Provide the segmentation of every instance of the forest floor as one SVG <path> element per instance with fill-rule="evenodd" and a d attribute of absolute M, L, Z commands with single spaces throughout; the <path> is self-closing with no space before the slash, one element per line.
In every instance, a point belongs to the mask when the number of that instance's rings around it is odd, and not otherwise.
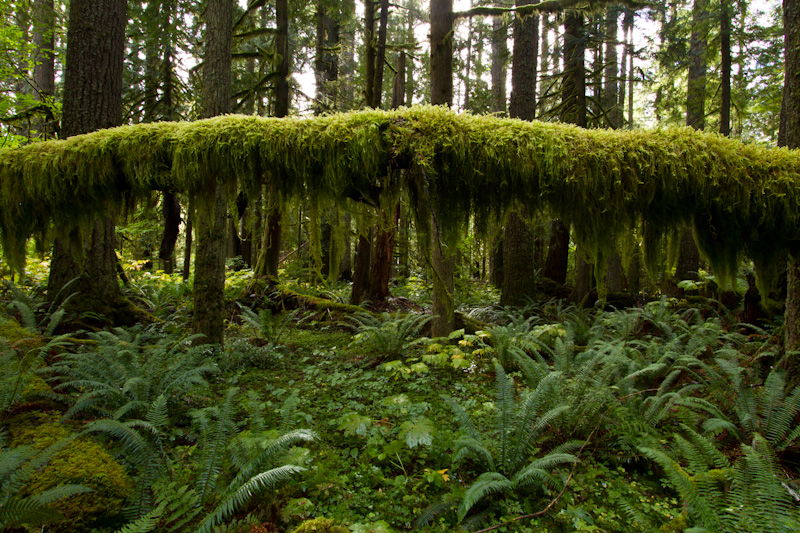
<path fill-rule="evenodd" d="M 225 347 L 194 346 L 189 331 L 192 295 L 177 277 L 147 272 L 134 273 L 126 295 L 159 319 L 150 325 L 57 335 L 61 315 L 43 307 L 35 272 L 21 288 L 5 282 L 0 309 L 0 349 L 5 367 L 2 387 L 4 442 L 0 460 L 1 522 L 8 530 L 77 531 L 323 531 L 384 532 L 416 529 L 431 531 L 697 531 L 797 531 L 800 527 L 797 484 L 800 389 L 788 386 L 780 369 L 779 323 L 747 325 L 714 300 L 656 300 L 623 310 L 582 309 L 545 297 L 522 308 L 498 308 L 496 291 L 481 283 L 463 284 L 459 304 L 467 325 L 447 338 L 425 338 L 429 286 L 416 276 L 394 287 L 391 306 L 355 313 L 281 308 L 275 297 L 247 298 L 248 272 L 231 272 L 226 285 L 230 311 Z M 316 298 L 345 301 L 347 285 L 313 288 L 299 282 L 286 282 L 283 287 Z M 104 461 L 79 466 L 88 453 Z M 17 508 L 35 509 L 39 514 L 10 513 Z M 64 488 L 69 482 L 92 490 Z"/>

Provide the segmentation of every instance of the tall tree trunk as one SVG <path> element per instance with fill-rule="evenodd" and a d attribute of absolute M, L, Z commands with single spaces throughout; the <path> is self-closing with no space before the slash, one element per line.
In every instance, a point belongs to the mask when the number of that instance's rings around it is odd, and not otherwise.
<path fill-rule="evenodd" d="M 453 0 L 430 0 L 430 58 L 431 104 L 451 106 L 453 101 Z M 431 324 L 432 336 L 447 336 L 454 329 L 455 321 L 454 282 L 454 251 L 448 249 L 441 241 L 441 232 L 435 220 L 431 220 L 431 256 L 433 280 L 433 319 Z"/>
<path fill-rule="evenodd" d="M 64 138 L 105 128 L 117 126 L 121 123 L 122 101 L 122 80 L 127 0 L 109 0 L 105 2 L 95 2 L 91 0 L 72 0 L 70 8 L 61 133 Z M 77 296 L 71 299 L 69 305 L 76 312 L 90 310 L 106 315 L 115 323 L 130 323 L 137 318 L 132 306 L 124 299 L 118 287 L 114 241 L 114 221 L 109 215 L 96 221 L 86 242 L 83 265 L 78 265 L 69 249 L 57 240 L 54 246 L 48 288 L 48 297 L 52 302 L 69 296 L 63 292 L 78 292 Z M 62 292 L 64 286 L 76 275 L 81 275 L 77 284 Z"/>
<path fill-rule="evenodd" d="M 389 10 L 389 0 L 380 0 L 381 11 L 379 22 L 378 38 L 375 61 L 375 70 L 374 75 L 375 77 L 373 85 L 374 89 L 371 107 L 378 109 L 381 107 L 383 91 L 384 68 L 386 51 L 387 29 Z"/>
<path fill-rule="evenodd" d="M 721 0 L 720 11 L 720 28 L 721 76 L 721 96 L 720 119 L 720 134 L 727 136 L 730 135 L 731 105 L 731 87 L 732 69 L 731 46 L 731 23 L 732 15 L 731 0 Z"/>
<path fill-rule="evenodd" d="M 369 268 L 371 261 L 372 240 L 371 231 L 365 235 L 361 233 L 364 229 L 359 227 L 358 241 L 356 251 L 355 264 L 353 272 L 353 282 L 351 288 L 350 305 L 358 305 L 362 300 L 363 295 L 369 290 Z"/>
<path fill-rule="evenodd" d="M 33 8 L 33 41 L 35 49 L 36 61 L 33 74 L 34 96 L 36 100 L 46 105 L 42 120 L 34 126 L 34 132 L 45 140 L 54 138 L 57 130 L 53 113 L 55 89 L 55 59 L 54 52 L 55 30 L 55 15 L 54 0 L 35 0 Z"/>
<path fill-rule="evenodd" d="M 586 127 L 585 71 L 584 62 L 584 29 L 583 14 L 579 12 L 567 12 L 564 16 L 564 70 L 562 78 L 562 100 L 561 121 L 568 123 L 572 123 L 582 127 Z M 566 282 L 569 246 L 569 228 L 561 221 L 557 220 L 552 223 L 550 230 L 551 235 L 544 275 L 562 285 Z"/>
<path fill-rule="evenodd" d="M 690 38 L 688 82 L 687 95 L 687 106 L 686 125 L 698 130 L 703 130 L 705 126 L 705 97 L 707 66 L 706 62 L 707 48 L 707 20 L 709 16 L 708 7 L 708 0 L 694 0 L 692 12 L 692 26 Z"/>
<path fill-rule="evenodd" d="M 375 85 L 375 60 L 376 52 L 374 30 L 375 32 L 375 5 L 374 0 L 364 0 L 364 14 L 365 65 L 365 85 L 364 94 L 366 106 L 371 106 L 374 100 Z"/>
<path fill-rule="evenodd" d="M 692 12 L 692 26 L 690 38 L 686 125 L 699 130 L 703 130 L 705 126 L 705 108 L 707 33 L 708 5 L 707 0 L 694 0 Z M 698 275 L 700 256 L 690 228 L 683 228 L 680 235 L 679 254 L 674 279 L 667 287 L 667 293 L 671 296 L 679 297 L 683 295 L 683 291 L 677 288 L 677 283 L 686 279 L 696 280 Z"/>
<path fill-rule="evenodd" d="M 534 255 L 534 235 L 524 218 L 524 212 L 511 212 L 507 218 L 505 226 L 503 248 L 503 261 L 504 275 L 500 303 L 504 305 L 522 305 L 527 298 L 532 298 L 536 292 L 536 282 Z M 536 91 L 538 64 L 539 16 L 529 16 L 522 18 L 516 17 L 514 24 L 514 44 L 512 60 L 512 89 L 509 113 L 511 117 L 526 120 L 534 120 L 536 111 Z M 533 4 L 535 0 L 517 0 L 517 6 Z"/>
<path fill-rule="evenodd" d="M 287 0 L 276 0 L 276 37 L 275 41 L 279 62 L 276 66 L 278 77 L 276 84 L 275 96 L 274 117 L 282 118 L 288 115 L 290 105 L 289 82 L 290 61 L 289 48 L 289 16 Z M 260 254 L 254 273 L 256 277 L 268 277 L 272 279 L 277 279 L 281 244 L 281 210 L 278 200 L 278 191 L 268 189 L 267 198 L 271 208 L 267 210 L 266 230 L 263 236 Z"/>
<path fill-rule="evenodd" d="M 375 228 L 376 236 L 372 252 L 370 279 L 368 290 L 368 299 L 375 301 L 383 301 L 390 295 L 388 286 L 391 275 L 393 255 L 397 224 L 399 216 L 399 204 L 395 203 L 395 208 L 383 207 L 379 214 L 380 220 Z"/>
<path fill-rule="evenodd" d="M 276 0 L 276 51 L 280 59 L 277 70 L 278 76 L 276 87 L 275 106 L 274 116 L 280 118 L 288 115 L 290 106 L 289 85 L 290 58 L 289 41 L 289 17 L 288 4 L 287 0 Z"/>
<path fill-rule="evenodd" d="M 492 112 L 504 114 L 507 110 L 507 102 L 506 87 L 507 71 L 506 64 L 508 60 L 508 26 L 503 17 L 494 17 L 492 23 L 492 37 L 491 44 L 492 48 L 491 63 L 492 110 Z"/>
<path fill-rule="evenodd" d="M 340 16 L 338 12 L 334 12 L 334 6 L 326 7 L 327 2 L 317 0 L 317 25 L 315 75 L 317 87 L 317 93 L 315 110 L 316 114 L 326 111 L 334 111 L 338 109 L 338 97 L 335 83 L 339 76 L 339 61 L 335 50 L 340 44 Z"/>
<path fill-rule="evenodd" d="M 225 259 L 224 248 L 226 232 L 227 205 L 221 183 L 225 176 L 213 176 L 204 196 L 197 198 L 196 236 L 197 240 L 195 261 L 193 332 L 203 334 L 206 342 L 222 344 L 224 337 L 224 301 Z M 202 117 L 206 118 L 228 113 L 231 109 L 231 91 L 232 81 L 231 58 L 233 15 L 233 0 L 208 0 L 206 10 L 206 27 L 203 72 Z"/>
<path fill-rule="evenodd" d="M 605 34 L 606 42 L 604 58 L 604 85 L 602 95 L 602 105 L 607 118 L 605 125 L 615 129 L 621 127 L 622 117 L 621 109 L 618 104 L 619 99 L 618 60 L 618 34 L 619 16 L 622 9 L 618 6 L 613 6 L 608 9 L 606 17 Z"/>
<path fill-rule="evenodd" d="M 783 111 L 780 128 L 780 144 L 791 149 L 800 148 L 800 0 L 783 0 L 783 20 L 785 36 L 785 81 L 783 97 Z M 800 383 L 800 356 L 788 352 L 800 349 L 800 258 L 791 257 L 788 263 L 788 285 L 785 315 L 785 346 L 786 354 L 783 363 L 787 370 L 788 382 L 793 385 Z"/>
<path fill-rule="evenodd" d="M 541 73 L 539 89 L 540 96 L 538 103 L 538 115 L 542 116 L 545 111 L 546 81 L 549 77 L 550 65 L 550 45 L 549 38 L 550 28 L 549 15 L 543 14 L 541 17 L 540 45 L 541 57 L 540 63 L 541 63 L 540 71 Z"/>
<path fill-rule="evenodd" d="M 174 252 L 179 232 L 181 217 L 180 203 L 176 195 L 170 192 L 164 192 L 162 199 L 162 212 L 164 219 L 165 226 L 159 251 L 159 258 L 161 262 L 161 268 L 168 274 L 172 274 L 174 270 Z"/>

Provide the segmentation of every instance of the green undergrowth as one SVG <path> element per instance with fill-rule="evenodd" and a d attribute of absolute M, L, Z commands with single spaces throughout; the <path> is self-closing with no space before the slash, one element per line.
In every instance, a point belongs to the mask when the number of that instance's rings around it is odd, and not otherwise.
<path fill-rule="evenodd" d="M 181 321 L 189 305 L 177 279 L 140 275 L 136 289 L 165 319 L 158 323 L 85 334 L 80 343 L 51 335 L 47 313 L 27 313 L 22 305 L 2 305 L 7 330 L 36 341 L 26 346 L 17 339 L 0 339 L 3 364 L 0 481 L 7 492 L 0 511 L 24 504 L 41 511 L 37 522 L 9 521 L 7 529 L 58 528 L 65 518 L 87 531 L 324 531 L 334 532 L 473 531 L 495 526 L 506 532 L 789 531 L 800 528 L 800 508 L 793 495 L 800 492 L 795 458 L 800 450 L 800 389 L 786 385 L 776 329 L 737 323 L 713 302 L 690 306 L 688 302 L 664 299 L 621 310 L 582 309 L 554 300 L 513 308 L 481 305 L 481 296 L 469 297 L 460 308 L 480 323 L 480 330 L 460 329 L 445 339 L 425 337 L 426 314 L 407 313 L 344 314 L 336 318 L 312 308 L 282 309 L 277 295 L 231 300 L 225 347 L 194 346 Z M 4 478 L 2 466 L 29 464 L 18 480 Z M 50 502 L 44 498 L 58 483 L 77 484 Z M 315 290 L 296 284 L 294 294 L 317 298 Z M 94 511 L 73 514 L 81 506 Z"/>

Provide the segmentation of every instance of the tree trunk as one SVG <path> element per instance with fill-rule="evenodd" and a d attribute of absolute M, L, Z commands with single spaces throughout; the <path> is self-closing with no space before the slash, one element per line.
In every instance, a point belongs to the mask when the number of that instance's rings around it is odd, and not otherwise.
<path fill-rule="evenodd" d="M 381 12 L 379 21 L 378 40 L 375 61 L 374 84 L 373 99 L 370 106 L 377 109 L 381 108 L 383 89 L 384 67 L 386 50 L 387 30 L 389 7 L 389 0 L 380 0 Z"/>
<path fill-rule="evenodd" d="M 453 0 L 430 0 L 430 60 L 431 104 L 451 106 L 453 101 Z M 446 336 L 455 328 L 454 280 L 454 254 L 444 246 L 441 240 L 441 230 L 435 220 L 431 220 L 431 265 L 433 277 L 433 319 L 431 324 L 432 336 Z"/>
<path fill-rule="evenodd" d="M 605 126 L 615 129 L 620 127 L 622 123 L 622 116 L 621 109 L 618 104 L 619 100 L 619 85 L 618 74 L 619 70 L 617 49 L 618 45 L 618 27 L 621 8 L 617 6 L 611 6 L 607 13 L 605 33 L 606 41 L 604 63 L 604 85 L 602 93 L 602 104 L 606 117 Z"/>
<path fill-rule="evenodd" d="M 546 13 L 541 16 L 541 44 L 540 48 L 541 52 L 541 68 L 540 97 L 538 103 L 538 114 L 541 118 L 545 111 L 545 96 L 547 92 L 545 81 L 549 78 L 550 64 L 550 45 L 549 38 L 550 26 L 549 17 Z"/>
<path fill-rule="evenodd" d="M 543 276 L 561 285 L 565 285 L 567 275 L 569 251 L 569 227 L 560 220 L 556 220 L 551 223 L 547 257 L 545 263 Z"/>
<path fill-rule="evenodd" d="M 55 58 L 54 53 L 55 15 L 54 0 L 36 0 L 33 7 L 33 43 L 35 48 L 36 60 L 33 74 L 34 96 L 36 100 L 43 103 L 47 106 L 41 121 L 34 125 L 34 132 L 45 140 L 55 137 L 57 130 L 53 113 L 55 89 Z"/>
<path fill-rule="evenodd" d="M 503 239 L 503 258 L 504 276 L 500 301 L 501 305 L 522 305 L 527 298 L 532 298 L 536 292 L 536 280 L 534 256 L 534 236 L 524 218 L 524 213 L 512 212 L 507 217 Z M 524 120 L 534 120 L 536 111 L 536 90 L 538 63 L 539 29 L 539 16 L 529 16 L 524 18 L 516 18 L 514 24 L 514 44 L 512 60 L 512 89 L 509 116 Z M 517 0 L 517 6 L 533 4 L 534 0 Z"/>
<path fill-rule="evenodd" d="M 527 299 L 535 297 L 536 291 L 536 280 L 533 248 L 534 236 L 527 223 L 517 212 L 510 212 L 506 221 L 503 242 L 503 262 L 504 276 L 500 301 L 500 305 L 523 305 Z"/>
<path fill-rule="evenodd" d="M 689 59 L 690 63 L 688 75 L 686 125 L 699 130 L 703 130 L 705 125 L 705 107 L 707 32 L 708 5 L 706 0 L 694 0 L 692 15 L 692 27 L 690 39 Z M 674 279 L 668 286 L 668 292 L 670 296 L 679 297 L 683 296 L 683 291 L 677 288 L 677 283 L 686 279 L 696 280 L 699 267 L 700 256 L 691 229 L 683 228 L 680 235 L 679 254 Z"/>
<path fill-rule="evenodd" d="M 105 2 L 96 2 L 89 0 L 72 0 L 70 8 L 61 133 L 64 138 L 105 128 L 117 126 L 121 123 L 123 58 L 127 15 L 127 0 L 109 0 Z M 116 259 L 114 247 L 114 221 L 110 216 L 99 219 L 95 224 L 91 235 L 85 241 L 83 266 L 77 265 L 70 250 L 57 240 L 54 244 L 47 298 L 54 302 L 61 300 L 77 289 L 78 295 L 70 300 L 69 307 L 77 313 L 90 310 L 105 314 L 115 323 L 131 323 L 137 318 L 136 313 L 120 292 L 117 280 Z M 79 273 L 80 279 L 76 287 L 63 291 L 65 284 Z"/>
<path fill-rule="evenodd" d="M 340 17 L 338 12 L 333 16 L 334 10 L 338 10 L 338 6 L 322 0 L 317 0 L 317 25 L 316 48 L 315 73 L 317 88 L 317 94 L 315 106 L 315 115 L 327 111 L 338 111 L 338 92 L 335 83 L 338 79 L 339 63 L 335 50 L 340 44 Z"/>
<path fill-rule="evenodd" d="M 280 59 L 277 70 L 278 76 L 276 85 L 275 108 L 274 116 L 278 118 L 288 116 L 290 107 L 289 84 L 290 56 L 289 51 L 289 16 L 287 0 L 277 0 L 276 5 L 276 22 L 277 30 L 275 42 L 276 44 L 276 51 Z"/>
<path fill-rule="evenodd" d="M 374 0 L 366 0 L 364 3 L 364 14 L 365 65 L 365 83 L 364 94 L 366 106 L 371 106 L 374 100 L 375 84 L 375 56 L 376 52 L 374 36 L 375 26 L 375 7 Z"/>
<path fill-rule="evenodd" d="M 369 269 L 371 253 L 371 235 L 362 235 L 359 231 L 358 242 L 356 251 L 355 266 L 353 272 L 353 281 L 351 289 L 350 305 L 359 305 L 365 292 L 369 291 Z"/>
<path fill-rule="evenodd" d="M 394 253 L 394 247 L 397 223 L 399 216 L 399 203 L 392 209 L 380 209 L 380 220 L 375 228 L 376 236 L 372 252 L 371 263 L 370 281 L 367 293 L 370 300 L 375 301 L 383 301 L 390 296 L 388 285 L 391 276 Z"/>
<path fill-rule="evenodd" d="M 731 51 L 731 25 L 732 11 L 730 3 L 731 0 L 721 0 L 720 11 L 720 28 L 721 76 L 721 97 L 720 120 L 720 134 L 727 136 L 730 135 L 731 91 L 732 64 Z"/>
<path fill-rule="evenodd" d="M 692 26 L 690 38 L 688 83 L 687 94 L 687 106 L 686 125 L 698 130 L 703 130 L 705 125 L 705 96 L 707 67 L 706 63 L 707 45 L 707 38 L 708 0 L 694 0 L 692 12 Z"/>
<path fill-rule="evenodd" d="M 581 305 L 585 303 L 585 300 L 592 288 L 592 265 L 584 260 L 580 251 L 576 251 L 575 258 L 575 281 L 572 292 L 570 293 L 569 300 L 574 303 Z"/>
<path fill-rule="evenodd" d="M 783 0 L 783 18 L 785 37 L 785 81 L 783 97 L 783 112 L 781 123 L 781 144 L 791 149 L 800 148 L 800 0 Z M 784 346 L 787 354 L 783 362 L 788 374 L 787 379 L 789 384 L 794 385 L 800 383 L 800 356 L 787 352 L 800 349 L 800 258 L 791 257 L 788 263 L 788 285 L 785 316 L 785 341 Z"/>
<path fill-rule="evenodd" d="M 221 183 L 224 176 L 211 176 L 212 182 L 202 198 L 198 197 L 196 222 L 197 245 L 195 260 L 193 332 L 205 335 L 203 342 L 222 344 L 224 337 L 224 297 L 225 265 L 224 248 L 226 233 L 227 205 Z M 231 58 L 233 15 L 233 0 L 208 0 L 206 11 L 205 55 L 203 66 L 203 92 L 202 97 L 203 119 L 230 112 L 232 79 Z"/>
<path fill-rule="evenodd" d="M 170 192 L 164 192 L 162 200 L 162 213 L 165 221 L 165 225 L 159 252 L 159 258 L 162 263 L 162 268 L 166 273 L 171 274 L 174 270 L 174 253 L 175 247 L 179 233 L 181 218 L 180 203 L 175 195 Z"/>

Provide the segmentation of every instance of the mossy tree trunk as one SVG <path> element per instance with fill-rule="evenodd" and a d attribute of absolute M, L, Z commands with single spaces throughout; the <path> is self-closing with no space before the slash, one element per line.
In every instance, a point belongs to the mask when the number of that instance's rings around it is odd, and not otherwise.
<path fill-rule="evenodd" d="M 504 276 L 500 301 L 501 305 L 523 305 L 527 298 L 534 298 L 536 291 L 536 282 L 534 255 L 534 235 L 525 219 L 525 213 L 521 211 L 512 211 L 506 219 L 503 241 L 503 256 Z M 533 120 L 536 114 L 539 31 L 539 16 L 528 16 L 515 18 L 513 31 L 514 41 L 512 61 L 512 89 L 509 116 L 525 120 Z M 538 0 L 516 0 L 516 6 L 535 4 Z"/>
<path fill-rule="evenodd" d="M 692 11 L 691 33 L 690 38 L 686 125 L 702 131 L 705 127 L 705 103 L 707 64 L 707 40 L 709 11 L 707 0 L 694 0 Z M 680 233 L 679 254 L 674 278 L 667 286 L 667 292 L 669 296 L 679 297 L 683 296 L 683 291 L 677 288 L 677 283 L 686 279 L 696 280 L 700 262 L 700 255 L 694 240 L 692 231 L 688 228 L 683 228 Z"/>
<path fill-rule="evenodd" d="M 370 281 L 367 290 L 367 298 L 373 301 L 383 301 L 390 296 L 389 289 L 389 282 L 391 277 L 394 254 L 394 246 L 396 238 L 396 230 L 399 217 L 399 203 L 396 203 L 394 209 L 384 208 L 380 209 L 379 221 L 375 229 L 376 236 L 372 252 L 370 270 Z"/>
<path fill-rule="evenodd" d="M 358 305 L 361 301 L 364 293 L 369 291 L 369 271 L 371 252 L 372 248 L 371 241 L 371 235 L 362 233 L 363 228 L 358 228 L 359 230 L 355 261 L 352 278 L 353 282 L 351 288 L 350 305 Z"/>
<path fill-rule="evenodd" d="M 197 199 L 196 234 L 197 241 L 195 263 L 193 332 L 203 334 L 205 342 L 222 344 L 224 337 L 224 308 L 225 250 L 227 204 L 221 184 L 223 176 L 212 176 L 208 185 Z M 233 0 L 209 0 L 206 9 L 206 24 L 202 103 L 204 119 L 231 112 L 231 56 L 233 13 Z"/>
<path fill-rule="evenodd" d="M 433 105 L 451 106 L 453 101 L 453 0 L 431 0 L 430 5 L 430 100 Z M 441 231 L 436 220 L 431 220 L 431 267 L 433 271 L 433 311 L 434 318 L 431 323 L 432 336 L 447 336 L 455 327 L 454 274 L 454 254 L 441 241 Z"/>
<path fill-rule="evenodd" d="M 800 0 L 783 0 L 783 18 L 785 37 L 785 77 L 779 139 L 779 144 L 792 149 L 800 148 Z M 800 383 L 800 355 L 788 353 L 800 349 L 800 258 L 792 257 L 788 262 L 788 281 L 785 317 L 785 347 L 787 354 L 784 359 L 784 365 L 787 370 L 789 383 L 794 385 Z"/>
<path fill-rule="evenodd" d="M 122 109 L 122 82 L 127 0 L 109 0 L 105 2 L 95 2 L 91 0 L 72 0 L 70 7 L 61 132 L 63 138 L 120 125 Z M 97 220 L 84 240 L 83 265 L 78 265 L 70 248 L 57 239 L 54 245 L 48 289 L 48 299 L 53 302 L 60 301 L 75 291 L 79 294 L 70 300 L 69 307 L 75 312 L 92 311 L 104 314 L 115 323 L 131 323 L 138 317 L 132 307 L 122 295 L 118 287 L 114 235 L 115 229 L 113 217 L 108 216 Z M 64 290 L 66 283 L 79 276 L 79 283 Z"/>

